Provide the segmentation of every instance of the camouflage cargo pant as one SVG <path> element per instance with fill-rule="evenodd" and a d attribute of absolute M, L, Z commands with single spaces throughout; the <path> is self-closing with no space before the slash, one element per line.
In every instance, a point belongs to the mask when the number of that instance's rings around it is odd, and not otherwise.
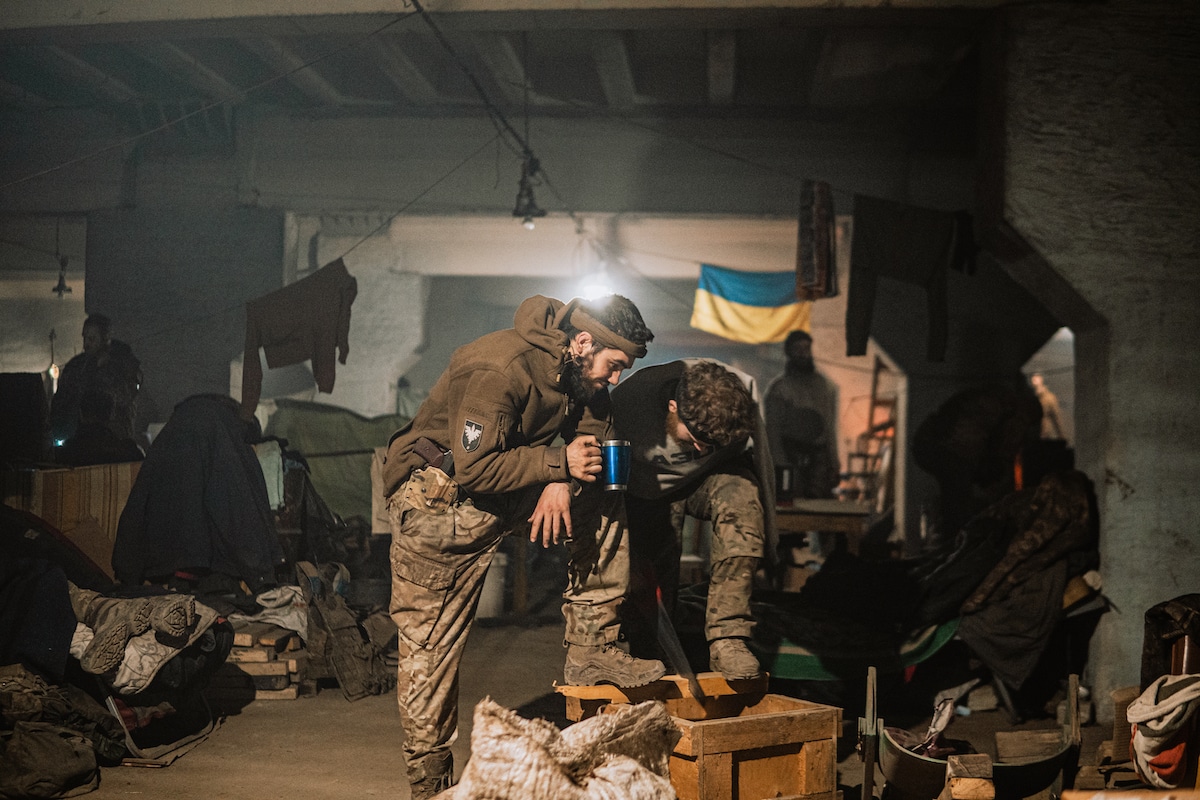
<path fill-rule="evenodd" d="M 657 653 L 656 630 L 657 601 L 655 590 L 661 589 L 664 606 L 672 612 L 679 587 L 679 566 L 685 516 L 712 522 L 712 534 L 708 596 L 705 612 L 705 631 L 707 640 L 731 637 L 750 637 L 754 624 L 749 605 L 753 578 L 764 549 L 763 509 L 755 476 L 749 469 L 734 468 L 711 474 L 684 495 L 648 501 L 630 496 L 626 500 L 630 531 L 631 561 L 631 590 L 625 613 L 625 628 L 634 655 L 647 656 Z"/>
<path fill-rule="evenodd" d="M 390 552 L 392 575 L 390 614 L 398 629 L 398 705 L 406 737 L 404 746 L 411 782 L 424 778 L 427 757 L 447 750 L 457 737 L 459 666 L 489 566 L 504 534 L 529 536 L 529 518 L 542 488 L 500 497 L 487 497 L 488 511 L 459 496 L 458 486 L 436 468 L 416 471 L 387 501 L 393 543 Z M 614 641 L 619 634 L 618 607 L 627 591 L 629 564 L 622 496 L 588 488 L 572 501 L 572 527 L 576 537 L 569 541 L 569 577 L 564 594 L 565 642 L 592 645 Z"/>

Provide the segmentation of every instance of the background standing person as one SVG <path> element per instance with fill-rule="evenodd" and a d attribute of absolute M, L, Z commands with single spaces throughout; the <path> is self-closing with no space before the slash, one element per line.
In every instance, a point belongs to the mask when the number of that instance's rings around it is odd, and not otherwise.
<path fill-rule="evenodd" d="M 657 619 L 656 589 L 661 589 L 665 608 L 673 611 L 678 589 L 684 516 L 712 522 L 711 559 L 705 622 L 711 668 L 730 679 L 747 679 L 760 675 L 760 663 L 747 646 L 754 625 L 749 600 L 769 529 L 773 530 L 774 499 L 773 470 L 752 377 L 712 360 L 684 360 L 640 369 L 611 392 L 618 436 L 631 442 L 631 472 L 626 502 L 630 528 L 632 583 L 626 618 L 634 652 L 653 652 Z"/>
<path fill-rule="evenodd" d="M 413 798 L 422 800 L 453 784 L 451 745 L 457 737 L 458 669 L 489 565 L 504 535 L 518 530 L 546 546 L 565 540 L 570 556 L 564 602 L 567 683 L 637 686 L 659 679 L 666 671 L 660 661 L 634 659 L 613 644 L 619 636 L 618 610 L 628 588 L 629 570 L 623 498 L 619 492 L 604 492 L 595 479 L 602 466 L 598 442 L 613 434 L 608 390 L 645 350 L 653 336 L 635 306 L 620 295 L 591 303 L 534 296 L 517 309 L 513 328 L 488 334 L 458 349 L 410 424 L 392 436 L 383 469 L 392 533 L 392 592 L 389 611 L 398 628 L 398 703 L 406 735 L 404 746 Z"/>
<path fill-rule="evenodd" d="M 100 394 L 112 401 L 106 425 L 117 440 L 134 439 L 135 404 L 142 378 L 140 363 L 126 342 L 111 338 L 112 321 L 103 314 L 95 313 L 87 316 L 82 329 L 83 352 L 75 356 L 63 367 L 51 405 L 51 441 L 56 446 L 60 446 L 74 436 L 79 425 L 81 405 L 86 394 Z"/>
<path fill-rule="evenodd" d="M 1030 383 L 1042 408 L 1042 416 L 1040 432 L 1041 439 L 1066 439 L 1061 420 L 1061 411 L 1057 397 L 1045 384 L 1043 374 L 1034 372 L 1030 377 Z"/>
<path fill-rule="evenodd" d="M 794 496 L 801 498 L 830 498 L 839 481 L 840 466 L 837 450 L 838 391 L 836 386 L 816 369 L 812 351 L 812 336 L 805 331 L 791 331 L 784 343 L 786 362 L 785 371 L 769 385 L 765 398 L 765 417 L 771 452 L 777 467 L 789 467 L 792 471 Z"/>

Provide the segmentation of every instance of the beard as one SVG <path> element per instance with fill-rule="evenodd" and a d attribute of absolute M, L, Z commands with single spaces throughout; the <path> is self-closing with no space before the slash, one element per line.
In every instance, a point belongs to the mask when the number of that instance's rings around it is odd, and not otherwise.
<path fill-rule="evenodd" d="M 574 403 L 579 404 L 587 403 L 596 392 L 596 388 L 584 380 L 584 371 L 592 366 L 593 356 L 589 353 L 578 357 L 567 360 L 564 365 L 561 373 L 560 382 L 569 399 Z"/>

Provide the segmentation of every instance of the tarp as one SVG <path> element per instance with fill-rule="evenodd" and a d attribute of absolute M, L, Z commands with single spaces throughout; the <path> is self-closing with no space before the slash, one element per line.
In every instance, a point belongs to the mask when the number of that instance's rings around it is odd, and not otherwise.
<path fill-rule="evenodd" d="M 278 410 L 270 417 L 265 434 L 286 440 L 288 449 L 302 455 L 309 465 L 311 482 L 319 495 L 334 513 L 345 519 L 358 516 L 370 522 L 372 514 L 371 493 L 371 463 L 375 447 L 384 447 L 393 433 L 410 421 L 406 415 L 390 414 L 369 418 L 347 409 L 325 404 L 283 399 L 278 399 Z"/>

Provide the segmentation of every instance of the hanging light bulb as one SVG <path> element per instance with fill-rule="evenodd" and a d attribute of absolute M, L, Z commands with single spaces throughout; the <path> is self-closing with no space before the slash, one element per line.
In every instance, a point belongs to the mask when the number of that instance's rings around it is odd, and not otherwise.
<path fill-rule="evenodd" d="M 522 225 L 528 230 L 534 230 L 534 219 L 546 216 L 546 211 L 538 207 L 533 192 L 535 177 L 540 167 L 538 160 L 527 152 L 522 166 L 522 170 L 517 197 L 512 216 L 522 219 Z"/>
<path fill-rule="evenodd" d="M 60 270 L 57 284 L 52 288 L 52 292 L 57 294 L 61 300 L 64 294 L 72 292 L 71 286 L 67 285 L 65 275 L 68 262 L 68 256 L 60 256 Z"/>

